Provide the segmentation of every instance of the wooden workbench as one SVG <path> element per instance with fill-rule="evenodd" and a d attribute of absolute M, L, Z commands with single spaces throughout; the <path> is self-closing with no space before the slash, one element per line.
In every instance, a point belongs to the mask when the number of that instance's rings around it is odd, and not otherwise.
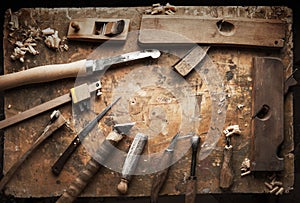
<path fill-rule="evenodd" d="M 158 85 L 163 76 L 171 77 L 170 67 L 188 50 L 176 50 L 177 56 L 164 51 L 160 58 L 152 63 L 146 60 L 136 63 L 130 63 L 112 70 L 108 70 L 101 78 L 103 95 L 91 104 L 91 117 L 98 113 L 119 94 L 129 100 L 128 119 L 137 123 L 136 127 L 129 136 L 122 141 L 119 149 L 127 151 L 135 132 L 144 130 L 150 134 L 145 153 L 149 155 L 164 150 L 173 135 L 179 130 L 185 133 L 193 131 L 200 135 L 203 148 L 209 136 L 213 118 L 213 104 L 215 99 L 209 91 L 209 85 L 194 71 L 182 81 L 180 88 L 170 88 L 177 83 L 172 81 Z M 242 131 L 242 135 L 233 139 L 234 151 L 233 155 L 234 181 L 231 193 L 264 193 L 269 191 L 264 184 L 273 173 L 250 174 L 244 177 L 240 177 L 240 168 L 244 158 L 250 158 L 251 130 L 251 122 L 252 58 L 256 56 L 271 56 L 280 58 L 284 65 L 285 79 L 291 72 L 293 58 L 292 49 L 292 11 L 285 7 L 189 7 L 179 7 L 174 15 L 200 16 L 212 18 L 221 17 L 260 19 L 280 19 L 287 23 L 285 46 L 281 49 L 268 49 L 227 46 L 213 46 L 209 51 L 208 55 L 213 62 L 224 86 L 226 98 L 218 98 L 220 103 L 226 100 L 226 108 L 217 113 L 224 118 L 224 125 L 219 127 L 219 135 L 213 134 L 218 138 L 211 152 L 197 163 L 198 193 L 223 193 L 219 186 L 219 177 L 225 140 L 221 132 L 227 125 L 238 124 Z M 102 58 L 140 49 L 137 38 L 142 16 L 148 7 L 130 7 L 126 8 L 33 8 L 21 9 L 15 13 L 20 24 L 43 29 L 50 27 L 58 31 L 61 38 L 67 35 L 68 26 L 71 19 L 88 17 L 115 18 L 130 18 L 130 31 L 126 43 L 117 45 L 66 40 L 69 49 L 57 51 L 49 49 L 41 39 L 37 47 L 39 54 L 35 56 L 27 55 L 24 63 L 9 59 L 14 47 L 10 41 L 8 25 L 11 16 L 8 11 L 5 16 L 4 35 L 4 70 L 6 74 L 42 65 L 71 62 L 97 55 Z M 59 177 L 55 177 L 51 172 L 51 166 L 76 135 L 64 127 L 56 132 L 40 146 L 36 152 L 25 162 L 6 187 L 5 193 L 17 197 L 46 197 L 59 196 L 77 176 L 79 172 L 90 157 L 89 144 L 80 147 L 67 163 Z M 34 85 L 29 85 L 5 91 L 5 116 L 9 117 L 68 92 L 79 81 L 71 78 Z M 5 129 L 4 173 L 11 167 L 41 133 L 49 119 L 50 111 Z M 289 192 L 293 187 L 294 181 L 293 130 L 292 99 L 289 94 L 285 101 L 284 124 L 285 139 L 282 148 L 282 153 L 285 159 L 285 170 L 275 175 L 284 183 L 285 192 Z M 177 161 L 172 166 L 165 186 L 161 192 L 162 195 L 175 195 L 184 194 L 186 180 L 189 175 L 191 151 L 182 144 L 183 148 L 177 155 Z M 121 161 L 117 169 L 102 168 L 81 196 L 97 197 L 102 196 L 119 196 L 116 187 L 120 180 L 120 169 Z M 143 175 L 141 167 L 139 173 L 134 177 L 129 187 L 128 196 L 149 196 L 152 182 L 152 173 Z M 126 116 L 118 117 L 118 106 L 100 122 L 96 131 L 106 135 L 111 129 L 111 120 L 126 122 Z M 69 121 L 73 129 L 77 131 L 82 127 L 80 122 L 73 117 L 71 103 L 58 108 Z M 184 87 L 191 98 L 189 102 L 196 102 L 198 107 L 188 106 L 187 115 L 182 115 L 181 97 L 177 90 Z M 143 82 L 141 89 L 125 89 L 129 80 Z M 190 123 L 185 120 L 193 112 L 201 113 Z M 113 157 L 113 159 L 123 161 L 124 157 Z M 140 71 L 144 77 L 136 76 Z M 157 67 L 162 67 L 158 72 Z M 152 79 L 156 81 L 148 83 Z"/>

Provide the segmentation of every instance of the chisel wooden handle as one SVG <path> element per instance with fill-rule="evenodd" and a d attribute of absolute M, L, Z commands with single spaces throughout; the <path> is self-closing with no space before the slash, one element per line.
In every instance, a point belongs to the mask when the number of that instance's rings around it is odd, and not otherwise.
<path fill-rule="evenodd" d="M 24 85 L 32 84 L 36 83 L 47 82 L 65 78 L 77 77 L 78 74 L 84 74 L 86 70 L 86 60 L 84 59 L 79 61 L 63 64 L 59 64 L 40 66 L 21 71 L 14 73 L 7 74 L 0 76 L 0 91 L 1 91 L 13 88 Z"/>
<path fill-rule="evenodd" d="M 233 178 L 232 161 L 232 156 L 233 150 L 232 145 L 228 145 L 230 146 L 225 146 L 224 151 L 224 155 L 223 162 L 220 173 L 220 188 L 225 189 L 229 189 L 233 182 Z"/>
<path fill-rule="evenodd" d="M 163 170 L 156 173 L 152 181 L 153 183 L 151 189 L 151 203 L 157 203 L 158 201 L 159 192 L 164 184 L 169 172 L 170 166 L 172 160 L 173 154 L 173 152 L 171 152 L 165 151 L 161 160 L 160 159 L 160 164 L 162 164 L 161 168 L 165 168 Z"/>

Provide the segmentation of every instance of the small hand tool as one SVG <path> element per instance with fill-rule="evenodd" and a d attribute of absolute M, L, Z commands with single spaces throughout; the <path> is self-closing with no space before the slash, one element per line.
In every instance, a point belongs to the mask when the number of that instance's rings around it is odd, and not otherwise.
<path fill-rule="evenodd" d="M 121 141 L 125 135 L 127 135 L 132 127 L 133 127 L 134 123 L 124 123 L 126 124 L 118 125 L 114 126 L 114 130 L 110 133 L 109 134 L 100 146 L 98 150 L 97 149 L 97 154 L 100 155 L 100 160 L 96 161 L 93 157 L 87 163 L 84 169 L 80 172 L 78 176 L 74 181 L 69 187 L 68 189 L 64 191 L 64 192 L 56 202 L 57 203 L 71 203 L 75 201 L 76 199 L 81 193 L 86 186 L 91 180 L 92 178 L 98 171 L 101 167 L 100 163 L 104 163 L 110 155 L 115 149 L 115 147 L 119 141 Z"/>
<path fill-rule="evenodd" d="M 18 123 L 27 119 L 35 116 L 39 114 L 60 106 L 71 101 L 76 105 L 77 105 L 81 106 L 82 102 L 87 104 L 87 100 L 91 98 L 91 93 L 96 92 L 97 97 L 100 93 L 101 85 L 100 81 L 95 81 L 97 82 L 94 82 L 89 85 L 85 83 L 83 84 L 70 89 L 70 93 L 63 95 L 44 103 L 27 110 L 23 112 L 19 113 L 4 120 L 0 121 L 0 129 L 2 129 Z M 84 106 L 89 106 L 85 104 Z"/>
<path fill-rule="evenodd" d="M 210 46 L 202 46 L 196 45 L 190 50 L 188 52 L 185 56 L 173 65 L 174 69 L 180 74 L 183 76 L 185 76 L 196 66 L 200 63 L 207 54 L 208 50 L 209 50 Z"/>
<path fill-rule="evenodd" d="M 75 40 L 85 41 L 102 42 L 107 40 L 118 41 L 125 41 L 127 37 L 130 23 L 130 19 L 122 19 L 102 18 L 80 18 L 76 19 L 72 19 L 69 25 L 67 37 L 68 39 Z"/>
<path fill-rule="evenodd" d="M 38 146 L 58 129 L 62 126 L 68 122 L 66 120 L 57 109 L 50 115 L 50 120 L 49 122 L 43 131 L 41 135 L 33 144 L 22 156 L 8 171 L 1 180 L 0 183 L 0 190 L 2 190 L 22 164 L 29 156 L 33 152 L 37 149 Z"/>
<path fill-rule="evenodd" d="M 160 55 L 160 51 L 156 49 L 144 49 L 146 50 L 136 51 L 120 55 L 102 59 L 85 59 L 78 61 L 66 64 L 58 64 L 41 66 L 14 73 L 7 74 L 0 76 L 0 91 L 1 91 L 16 87 L 23 85 L 45 82 L 66 78 L 75 78 L 78 76 L 92 75 L 92 74 L 97 72 L 104 71 L 108 68 L 114 65 L 135 60 L 149 57 L 154 58 L 158 58 Z"/>
<path fill-rule="evenodd" d="M 233 148 L 231 144 L 231 136 L 234 135 L 239 135 L 242 133 L 241 132 L 238 125 L 233 125 L 228 127 L 222 132 L 225 134 L 226 138 L 226 145 L 225 145 L 223 154 L 224 154 L 223 162 L 220 173 L 220 188 L 224 189 L 225 190 L 229 189 L 233 183 L 233 175 L 234 177 L 232 166 L 232 158 Z"/>
<path fill-rule="evenodd" d="M 117 187 L 117 189 L 121 194 L 125 194 L 127 193 L 128 185 L 131 180 L 133 173 L 134 173 L 138 163 L 140 156 L 143 151 L 149 137 L 141 133 L 137 133 L 131 145 L 124 163 L 123 166 L 122 173 L 122 177 L 120 182 Z"/>
<path fill-rule="evenodd" d="M 152 182 L 151 193 L 151 203 L 157 203 L 158 201 L 158 196 L 161 189 L 164 184 L 168 174 L 172 160 L 174 150 L 177 139 L 179 137 L 179 133 L 178 133 L 172 138 L 171 142 L 168 147 L 164 152 L 162 157 L 159 163 L 161 164 L 161 168 L 163 168 L 164 169 L 160 171 L 155 174 Z"/>
<path fill-rule="evenodd" d="M 112 106 L 118 102 L 121 97 L 119 97 L 116 99 L 99 114 L 80 131 L 76 136 L 71 143 L 59 158 L 54 164 L 52 167 L 52 171 L 54 175 L 58 176 L 63 168 L 68 159 L 81 143 L 80 139 L 84 139 L 89 133 L 105 115 L 112 107 Z"/>
<path fill-rule="evenodd" d="M 187 181 L 187 184 L 185 198 L 185 203 L 194 203 L 195 201 L 196 196 L 197 192 L 197 179 L 195 171 L 196 173 L 196 168 L 197 152 L 200 141 L 200 137 L 195 135 L 191 138 L 192 150 L 192 158 L 191 163 L 190 176 Z"/>

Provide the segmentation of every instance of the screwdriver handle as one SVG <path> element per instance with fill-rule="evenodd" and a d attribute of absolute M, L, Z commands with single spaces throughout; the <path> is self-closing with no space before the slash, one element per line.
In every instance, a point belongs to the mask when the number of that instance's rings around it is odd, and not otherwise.
<path fill-rule="evenodd" d="M 223 155 L 224 154 L 223 162 L 220 173 L 220 188 L 225 189 L 229 189 L 233 182 L 233 178 L 232 161 L 232 156 L 233 150 L 232 145 L 227 146 L 227 144 L 224 149 Z"/>

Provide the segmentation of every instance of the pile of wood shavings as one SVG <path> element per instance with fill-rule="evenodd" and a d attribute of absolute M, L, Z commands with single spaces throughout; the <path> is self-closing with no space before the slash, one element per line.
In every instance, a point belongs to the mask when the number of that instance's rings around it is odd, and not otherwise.
<path fill-rule="evenodd" d="M 39 52 L 37 48 L 40 41 L 44 41 L 44 44 L 48 47 L 54 50 L 63 51 L 67 51 L 68 47 L 66 43 L 65 45 L 66 37 L 61 40 L 58 35 L 58 31 L 53 29 L 49 28 L 42 30 L 40 28 L 29 25 L 20 25 L 18 17 L 16 14 L 10 12 L 11 18 L 10 22 L 8 24 L 9 33 L 8 40 L 10 43 L 14 45 L 14 50 L 10 57 L 13 60 L 18 60 L 23 63 L 25 61 L 25 57 L 27 53 L 38 56 Z"/>

